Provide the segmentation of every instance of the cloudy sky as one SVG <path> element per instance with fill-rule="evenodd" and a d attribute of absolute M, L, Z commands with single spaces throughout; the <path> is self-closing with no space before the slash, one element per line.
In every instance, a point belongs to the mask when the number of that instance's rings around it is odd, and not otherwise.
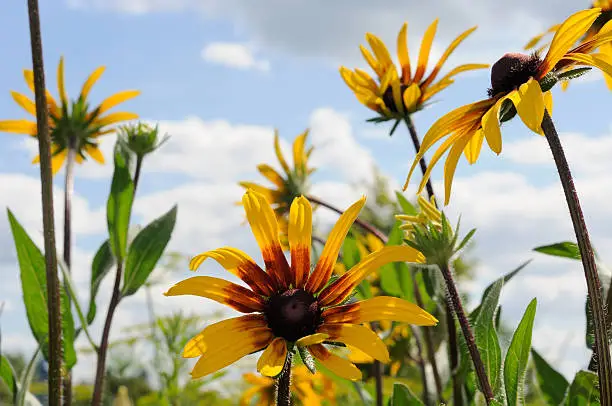
<path fill-rule="evenodd" d="M 41 3 L 47 85 L 56 95 L 55 72 L 60 55 L 65 55 L 67 93 L 75 95 L 89 73 L 101 64 L 108 68 L 90 96 L 95 102 L 121 89 L 141 89 L 142 95 L 124 106 L 173 136 L 158 154 L 146 162 L 134 212 L 136 222 L 149 222 L 178 202 L 179 214 L 171 248 L 188 256 L 224 245 L 237 246 L 258 258 L 255 241 L 243 222 L 241 209 L 232 204 L 242 196 L 237 180 L 260 180 L 254 168 L 261 161 L 275 164 L 272 150 L 273 128 L 278 128 L 288 152 L 290 139 L 308 127 L 316 149 L 312 161 L 319 169 L 314 180 L 314 194 L 344 208 L 362 192 L 351 185 L 370 181 L 374 164 L 397 186 L 402 184 L 414 153 L 404 128 L 400 127 L 393 138 L 387 137 L 388 127 L 364 123 L 373 114 L 358 103 L 338 75 L 339 65 L 366 68 L 357 49 L 367 31 L 377 34 L 395 50 L 395 35 L 405 20 L 409 23 L 409 45 L 414 56 L 425 28 L 434 18 L 441 18 L 432 54 L 439 56 L 454 37 L 475 24 L 480 28 L 464 42 L 446 66 L 469 62 L 490 64 L 506 52 L 519 52 L 529 38 L 577 10 L 577 2 L 556 0 L 500 2 L 439 0 L 434 6 L 411 0 L 376 2 L 360 0 L 310 1 L 248 0 L 67 0 Z M 515 120 L 503 129 L 504 149 L 499 158 L 485 148 L 478 164 L 471 167 L 462 159 L 457 172 L 449 214 L 462 214 L 462 224 L 478 228 L 473 255 L 478 258 L 477 281 L 463 287 L 478 297 L 485 285 L 529 258 L 535 258 L 531 265 L 505 288 L 502 298 L 505 322 L 515 327 L 530 299 L 539 297 L 534 344 L 568 376 L 588 363 L 589 353 L 583 346 L 585 281 L 579 264 L 533 254 L 532 247 L 573 238 L 573 232 L 554 166 L 545 142 Z M 595 246 L 606 261 L 612 244 L 609 200 L 612 196 L 612 144 L 609 108 L 612 98 L 598 71 L 574 83 L 566 93 L 555 89 L 554 117 L 576 177 L 576 184 Z M 112 167 L 88 163 L 77 169 L 74 222 L 76 243 L 74 272 L 82 302 L 88 299 L 89 268 L 93 253 L 105 236 L 105 203 Z M 38 167 L 29 164 L 37 148 L 30 140 L 14 134 L 0 134 L 0 206 L 9 207 L 37 240 L 41 241 L 41 226 Z M 11 99 L 9 90 L 28 92 L 21 71 L 31 65 L 25 2 L 3 2 L 0 13 L 0 46 L 5 56 L 0 66 L 0 119 L 25 118 L 25 114 Z M 1 318 L 3 348 L 30 352 L 34 347 L 20 296 L 18 269 L 7 221 L 0 216 L 0 300 L 6 304 Z M 414 118 L 422 135 L 436 118 L 453 108 L 486 96 L 489 75 L 486 71 L 461 75 L 455 84 L 436 98 L 437 102 Z M 161 294 L 172 282 L 190 275 L 186 269 L 170 276 L 152 292 L 157 310 L 205 313 L 220 308 L 210 302 L 193 298 L 165 298 Z M 115 319 L 115 331 L 144 321 L 144 294 L 123 301 Z M 88 379 L 92 372 L 87 357 L 77 367 L 78 379 Z M 57 213 L 61 213 L 62 172 L 56 178 Z M 111 286 L 103 285 L 98 308 L 105 310 Z M 220 268 L 210 262 L 202 271 L 221 276 Z M 102 142 L 107 158 L 114 142 L 111 136 Z M 434 170 L 435 189 L 442 190 L 440 169 Z M 92 332 L 99 338 L 101 326 L 100 314 Z M 412 198 L 414 184 L 405 195 Z"/>

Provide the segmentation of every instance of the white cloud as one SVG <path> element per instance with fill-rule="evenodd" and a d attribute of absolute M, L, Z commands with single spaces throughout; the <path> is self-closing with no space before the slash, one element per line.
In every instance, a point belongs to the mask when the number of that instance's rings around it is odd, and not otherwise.
<path fill-rule="evenodd" d="M 201 54 L 203 59 L 209 63 L 216 64 L 232 68 L 244 70 L 253 69 L 263 71 L 267 71 L 271 68 L 269 61 L 262 59 L 257 59 L 254 54 L 253 50 L 246 44 L 223 42 L 214 42 L 205 46 Z"/>

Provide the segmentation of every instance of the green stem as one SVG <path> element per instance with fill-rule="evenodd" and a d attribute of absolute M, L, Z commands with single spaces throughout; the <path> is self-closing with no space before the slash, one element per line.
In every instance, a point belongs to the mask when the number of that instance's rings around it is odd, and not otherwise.
<path fill-rule="evenodd" d="M 38 0 L 28 0 L 28 10 L 34 82 L 37 129 L 40 163 L 43 225 L 47 286 L 47 303 L 49 334 L 48 363 L 49 361 L 48 401 L 50 406 L 59 406 L 61 402 L 62 374 L 61 368 L 62 360 L 62 341 L 60 298 L 60 287 L 57 266 L 53 201 L 51 161 L 51 155 L 50 151 L 51 141 L 48 124 L 48 113 L 44 72 L 43 55 Z"/>
<path fill-rule="evenodd" d="M 595 346 L 594 351 L 596 355 L 599 381 L 601 404 L 605 406 L 612 406 L 612 369 L 609 346 L 607 317 L 603 302 L 601 287 L 594 255 L 580 203 L 575 188 L 572 175 L 559 138 L 552 119 L 546 109 L 541 126 L 550 148 L 556 165 L 563 188 L 577 240 L 582 260 L 594 324 Z"/>
<path fill-rule="evenodd" d="M 280 375 L 277 381 L 276 406 L 291 406 L 291 393 L 290 389 L 291 383 L 291 375 L 292 361 L 293 355 L 292 351 L 288 351 L 287 356 L 283 370 Z"/>

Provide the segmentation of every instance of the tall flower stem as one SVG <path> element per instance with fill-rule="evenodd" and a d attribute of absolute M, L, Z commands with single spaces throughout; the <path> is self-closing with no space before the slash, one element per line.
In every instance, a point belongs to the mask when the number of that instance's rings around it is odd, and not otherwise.
<path fill-rule="evenodd" d="M 423 345 L 421 339 L 417 330 L 413 325 L 409 325 L 410 329 L 415 341 L 419 358 L 417 362 L 419 366 L 422 382 L 422 400 L 424 405 L 428 406 L 430 405 L 429 392 L 429 388 L 426 370 L 425 362 L 423 356 Z"/>
<path fill-rule="evenodd" d="M 445 309 L 449 348 L 449 363 L 450 375 L 453 380 L 453 405 L 459 405 L 463 404 L 462 397 L 462 384 L 456 375 L 459 364 L 458 350 L 457 345 L 457 336 L 456 327 L 452 311 L 452 308 L 448 302 L 444 305 Z"/>
<path fill-rule="evenodd" d="M 277 386 L 276 401 L 277 406 L 291 406 L 291 393 L 290 389 L 291 385 L 291 372 L 293 355 L 293 351 L 288 351 L 287 356 L 283 370 L 278 378 L 277 382 Z"/>
<path fill-rule="evenodd" d="M 62 353 L 62 340 L 60 302 L 60 288 L 56 252 L 52 181 L 51 160 L 50 146 L 51 142 L 48 124 L 48 113 L 44 72 L 43 55 L 38 0 L 28 0 L 28 12 L 34 80 L 37 127 L 37 135 L 39 148 L 44 242 L 47 285 L 47 302 L 49 333 L 49 360 L 48 401 L 50 406 L 59 406 L 61 402 L 62 377 L 61 373 Z"/>
<path fill-rule="evenodd" d="M 111 299 L 109 305 L 103 330 L 100 345 L 98 349 L 96 373 L 94 384 L 94 391 L 91 406 L 97 406 L 101 405 L 103 393 L 104 385 L 105 366 L 109 343 L 109 338 L 113 317 L 117 307 L 121 299 L 120 291 L 123 268 L 123 260 L 118 260 L 116 268 L 116 272 Z M 134 185 L 133 194 L 136 195 L 137 188 L 141 172 L 143 157 L 137 156 L 136 167 L 133 181 Z"/>
<path fill-rule="evenodd" d="M 453 279 L 449 264 L 442 264 L 440 269 L 446 282 L 448 292 L 449 306 L 454 310 L 460 325 L 471 357 L 473 362 L 480 387 L 485 397 L 486 403 L 490 404 L 494 397 L 487 375 L 468 320 L 466 315 L 458 292 Z"/>
<path fill-rule="evenodd" d="M 601 404 L 605 406 L 612 405 L 612 370 L 607 330 L 608 326 L 602 296 L 601 287 L 594 256 L 582 210 L 575 188 L 572 175 L 559 138 L 550 114 L 546 110 L 541 126 L 550 147 L 564 191 L 582 260 L 594 324 L 595 346 L 601 400 Z"/>
<path fill-rule="evenodd" d="M 72 207 L 71 203 L 74 190 L 74 166 L 76 154 L 76 140 L 72 136 L 68 149 L 65 170 L 64 201 L 64 222 L 63 245 L 63 259 L 69 275 L 71 272 L 71 261 L 72 229 L 71 225 L 72 221 Z M 71 370 L 64 376 L 63 389 L 63 406 L 69 406 L 72 404 L 72 379 Z M 71 300 L 69 292 L 67 293 L 69 302 Z"/>
<path fill-rule="evenodd" d="M 418 153 L 421 147 L 419 137 L 411 117 L 407 116 L 404 120 L 407 127 L 413 143 L 416 153 Z M 430 177 L 426 184 L 426 189 L 429 197 L 435 196 Z M 420 159 L 419 163 L 423 176 L 426 172 L 428 166 L 424 156 Z"/>

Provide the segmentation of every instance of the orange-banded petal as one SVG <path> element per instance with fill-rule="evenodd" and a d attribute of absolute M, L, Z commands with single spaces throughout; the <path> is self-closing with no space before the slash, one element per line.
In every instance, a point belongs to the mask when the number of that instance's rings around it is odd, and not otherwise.
<path fill-rule="evenodd" d="M 419 82 L 422 78 L 426 70 L 429 57 L 431 49 L 436 32 L 438 23 L 438 19 L 435 19 L 432 23 L 427 29 L 423 37 L 420 48 L 417 68 L 413 80 L 415 82 Z"/>
<path fill-rule="evenodd" d="M 242 200 L 248 221 L 262 254 L 267 272 L 276 284 L 276 287 L 288 287 L 292 279 L 291 271 L 283 252 L 279 238 L 279 229 L 277 220 L 274 211 L 264 196 L 250 189 L 244 195 Z"/>
<path fill-rule="evenodd" d="M 11 95 L 15 102 L 27 112 L 36 117 L 36 107 L 34 102 L 28 97 L 18 92 L 11 91 Z"/>
<path fill-rule="evenodd" d="M 103 117 L 100 117 L 94 120 L 94 124 L 100 127 L 102 127 L 124 121 L 136 119 L 139 117 L 138 114 L 129 112 L 114 112 L 116 113 L 111 113 Z"/>
<path fill-rule="evenodd" d="M 541 124 L 543 119 L 545 106 L 543 94 L 538 81 L 532 78 L 520 86 L 517 90 L 513 91 L 504 97 L 511 100 L 516 108 L 517 113 L 525 125 L 534 132 L 539 133 L 541 129 Z"/>
<path fill-rule="evenodd" d="M 280 137 L 278 132 L 279 131 L 275 129 L 274 138 L 274 145 L 275 153 L 280 164 L 286 174 L 290 174 L 290 169 L 285 159 L 280 146 Z"/>
<path fill-rule="evenodd" d="M 484 137 L 484 132 L 481 128 L 475 132 L 474 136 L 470 138 L 464 150 L 466 158 L 470 164 L 474 164 L 477 160 L 481 151 L 483 141 Z"/>
<path fill-rule="evenodd" d="M 455 38 L 452 42 L 447 48 L 443 54 L 438 61 L 434 68 L 428 76 L 422 86 L 425 87 L 432 83 L 435 79 L 437 75 L 440 71 L 443 65 L 461 42 L 463 42 L 471 33 L 478 28 L 475 26 L 460 34 L 457 38 Z"/>
<path fill-rule="evenodd" d="M 182 358 L 192 358 L 200 356 L 211 350 L 216 351 L 216 346 L 220 340 L 222 341 L 232 337 L 236 334 L 247 334 L 252 331 L 259 330 L 267 328 L 267 323 L 264 316 L 260 314 L 251 314 L 228 319 L 217 322 L 208 326 L 195 336 L 188 341 L 183 350 Z"/>
<path fill-rule="evenodd" d="M 244 282 L 256 293 L 265 296 L 269 296 L 274 292 L 274 287 L 270 276 L 263 271 L 255 262 L 252 258 L 242 251 L 232 247 L 224 247 L 210 251 L 194 256 L 189 263 L 189 269 L 195 270 L 208 258 L 215 260 L 225 269 L 239 278 Z"/>
<path fill-rule="evenodd" d="M 231 307 L 240 312 L 247 313 L 263 311 L 264 305 L 264 300 L 247 288 L 219 278 L 204 276 L 197 276 L 182 281 L 176 284 L 163 294 L 166 296 L 193 295 L 208 298 Z"/>
<path fill-rule="evenodd" d="M 267 179 L 279 188 L 285 188 L 285 182 L 281 175 L 274 169 L 269 165 L 265 164 L 261 164 L 257 166 L 257 170 Z"/>
<path fill-rule="evenodd" d="M 305 145 L 309 131 L 306 130 L 296 138 L 293 144 L 293 154 L 294 164 L 295 170 L 301 173 L 306 169 L 306 163 L 307 159 L 305 151 Z"/>
<path fill-rule="evenodd" d="M 407 33 L 407 23 L 404 23 L 398 35 L 397 42 L 397 53 L 401 69 L 401 75 L 403 82 L 403 84 L 408 85 L 411 81 L 411 70 L 409 52 L 408 48 Z"/>
<path fill-rule="evenodd" d="M 37 134 L 37 123 L 27 120 L 4 120 L 0 122 L 0 132 L 5 132 L 21 134 L 25 134 L 33 136 Z"/>
<path fill-rule="evenodd" d="M 263 375 L 269 377 L 274 377 L 280 374 L 285 364 L 287 353 L 287 347 L 285 339 L 281 338 L 275 338 L 264 351 L 257 362 L 257 370 Z"/>
<path fill-rule="evenodd" d="M 105 160 L 103 155 L 101 151 L 97 145 L 87 144 L 84 148 L 84 152 L 86 153 L 93 159 L 100 164 L 104 164 Z"/>
<path fill-rule="evenodd" d="M 325 288 L 320 294 L 318 300 L 321 306 L 332 306 L 340 303 L 350 296 L 357 285 L 372 272 L 389 263 L 394 262 L 410 262 L 425 263 L 425 257 L 417 250 L 411 247 L 405 245 L 397 246 L 386 246 L 379 250 L 368 255 L 346 273 L 334 282 Z"/>
<path fill-rule="evenodd" d="M 430 326 L 436 325 L 438 321 L 436 318 L 420 307 L 405 300 L 393 297 L 380 296 L 346 305 L 338 306 L 327 309 L 322 312 L 323 323 L 341 323 L 360 324 L 375 321 L 381 321 L 386 320 L 410 323 L 415 325 Z"/>
<path fill-rule="evenodd" d="M 99 105 L 98 110 L 98 114 L 101 114 L 122 103 L 133 98 L 138 96 L 141 92 L 137 90 L 125 90 L 127 91 L 122 91 L 115 94 L 107 98 Z"/>
<path fill-rule="evenodd" d="M 329 334 L 329 341 L 340 342 L 354 347 L 365 353 L 373 358 L 385 363 L 390 361 L 389 353 L 386 346 L 376 333 L 369 328 L 362 325 L 354 324 L 323 324 L 318 331 Z"/>
<path fill-rule="evenodd" d="M 347 360 L 331 353 L 321 344 L 316 344 L 308 347 L 313 356 L 324 366 L 340 377 L 351 380 L 359 380 L 362 376 L 361 372 L 354 364 Z"/>
<path fill-rule="evenodd" d="M 266 327 L 228 336 L 224 334 L 219 336 L 218 343 L 213 351 L 209 351 L 200 357 L 193 369 L 191 373 L 192 378 L 196 379 L 211 374 L 233 363 L 247 355 L 265 348 L 272 341 L 274 337 L 271 331 Z"/>
<path fill-rule="evenodd" d="M 86 100 L 93 86 L 99 79 L 105 70 L 105 66 L 100 66 L 93 71 L 87 79 L 83 85 L 81 90 L 80 97 L 82 100 Z"/>
<path fill-rule="evenodd" d="M 61 103 L 65 105 L 67 104 L 67 98 L 65 89 L 65 85 L 64 80 L 65 82 L 64 67 L 64 60 L 63 55 L 60 59 L 58 66 L 57 75 L 58 92 L 59 94 Z"/>
<path fill-rule="evenodd" d="M 293 276 L 292 285 L 297 288 L 303 288 L 310 272 L 311 247 L 312 241 L 311 237 L 312 231 L 312 208 L 308 200 L 302 196 L 295 198 L 290 208 L 288 231 L 288 237 L 291 254 L 291 272 Z"/>
<path fill-rule="evenodd" d="M 363 197 L 348 208 L 339 218 L 330 233 L 320 257 L 313 271 L 310 275 L 306 284 L 305 288 L 308 292 L 317 293 L 326 285 L 330 278 L 340 250 L 349 230 L 365 204 L 366 199 L 364 195 Z"/>
<path fill-rule="evenodd" d="M 329 338 L 329 334 L 320 333 L 316 333 L 301 338 L 296 341 L 296 345 L 300 347 L 304 347 L 311 346 L 311 345 L 323 343 L 325 341 Z"/>
<path fill-rule="evenodd" d="M 553 38 L 546 56 L 540 66 L 538 80 L 543 77 L 554 68 L 554 67 L 570 49 L 587 31 L 591 27 L 593 23 L 601 13 L 601 9 L 596 8 L 592 8 L 577 12 L 569 17 L 560 25 Z"/>
<path fill-rule="evenodd" d="M 445 162 L 444 169 L 445 197 L 445 205 L 448 205 L 450 198 L 452 188 L 452 184 L 458 161 L 468 142 L 475 137 L 477 137 L 481 130 L 476 130 L 472 135 L 466 134 L 456 142 L 450 150 Z"/>

